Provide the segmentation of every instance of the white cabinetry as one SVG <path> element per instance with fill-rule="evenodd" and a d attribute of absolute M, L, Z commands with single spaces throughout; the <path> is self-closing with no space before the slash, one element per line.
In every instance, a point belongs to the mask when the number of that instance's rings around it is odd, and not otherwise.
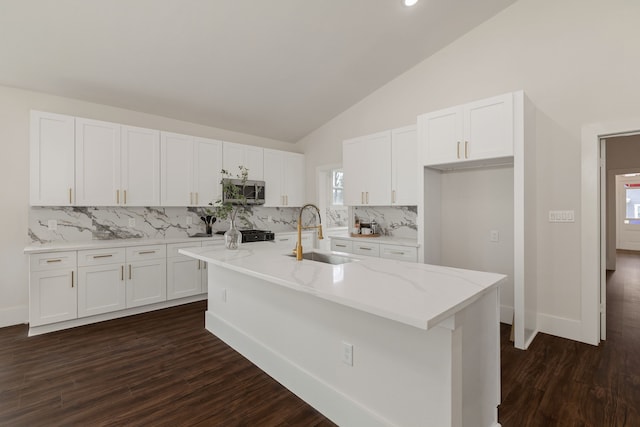
<path fill-rule="evenodd" d="M 29 322 L 31 326 L 36 326 L 73 319 L 77 318 L 77 272 L 76 251 L 39 254 L 31 256 L 30 263 L 29 293 L 30 297 Z"/>
<path fill-rule="evenodd" d="M 239 167 L 244 165 L 248 170 L 248 179 L 253 180 L 263 180 L 264 176 L 263 163 L 264 149 L 259 147 L 233 143 L 224 141 L 223 146 L 223 168 L 235 177 L 239 172 Z"/>
<path fill-rule="evenodd" d="M 417 262 L 418 258 L 418 252 L 416 247 L 368 241 L 364 241 L 366 238 L 361 241 L 355 239 L 343 238 L 331 238 L 331 250 L 356 254 L 397 260 L 411 262 Z"/>
<path fill-rule="evenodd" d="M 88 119 L 76 118 L 76 152 L 75 156 L 76 164 L 76 204 L 83 206 L 111 206 L 119 204 L 121 183 L 120 170 L 120 126 L 116 124 Z"/>
<path fill-rule="evenodd" d="M 498 159 L 513 156 L 513 132 L 514 126 L 513 93 L 506 94 L 470 103 L 425 114 L 418 117 L 419 131 L 419 139 L 422 151 L 421 161 L 424 166 L 446 165 L 454 163 L 475 162 L 491 159 Z"/>
<path fill-rule="evenodd" d="M 289 206 L 297 207 L 303 205 L 305 200 L 305 187 L 304 183 L 305 171 L 305 159 L 303 154 L 294 153 L 277 150 L 264 149 L 264 178 L 266 185 L 266 196 L 265 205 L 270 207 Z"/>
<path fill-rule="evenodd" d="M 343 146 L 343 167 L 345 179 L 345 205 L 355 206 L 360 205 L 391 205 L 391 130 L 378 133 L 344 141 Z"/>
<path fill-rule="evenodd" d="M 200 243 L 188 243 L 167 244 L 167 300 L 175 299 L 198 294 L 206 292 L 205 278 L 206 276 L 206 263 L 178 253 L 178 250 L 182 248 L 202 246 Z"/>
<path fill-rule="evenodd" d="M 275 233 L 274 240 L 276 247 L 280 248 L 286 252 L 287 248 L 292 251 L 295 249 L 297 242 L 297 232 L 286 232 L 282 233 Z M 301 243 L 304 251 L 307 252 L 315 247 L 315 239 L 316 233 L 312 231 L 306 231 L 301 234 L 302 241 Z"/>
<path fill-rule="evenodd" d="M 126 248 L 127 269 L 126 290 L 126 303 L 127 307 L 133 307 L 165 301 L 167 299 L 166 276 L 166 245 L 152 245 L 148 246 L 139 246 Z"/>
<path fill-rule="evenodd" d="M 121 205 L 136 206 L 160 206 L 160 132 L 156 130 L 127 126 L 121 126 L 121 191 L 117 200 Z"/>
<path fill-rule="evenodd" d="M 418 150 L 416 125 L 404 127 L 392 130 L 391 157 L 391 186 L 392 190 L 391 201 L 391 205 L 405 206 L 416 205 L 418 201 L 418 164 L 417 160 Z"/>
<path fill-rule="evenodd" d="M 113 249 L 106 249 L 78 251 L 78 317 L 84 317 L 119 310 L 126 308 L 125 253 L 125 248 L 115 248 Z"/>
<path fill-rule="evenodd" d="M 68 206 L 73 204 L 75 184 L 75 127 L 75 118 L 69 116 L 37 111 L 31 111 L 30 132 L 30 204 L 36 206 Z"/>
<path fill-rule="evenodd" d="M 222 168 L 222 142 L 215 140 L 165 132 L 161 132 L 161 206 L 207 206 L 210 202 L 214 202 L 220 198 L 220 172 Z"/>

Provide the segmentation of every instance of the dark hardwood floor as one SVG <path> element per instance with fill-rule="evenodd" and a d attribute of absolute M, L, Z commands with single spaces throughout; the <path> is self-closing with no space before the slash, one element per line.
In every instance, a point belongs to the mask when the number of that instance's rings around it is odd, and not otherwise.
<path fill-rule="evenodd" d="M 113 425 L 142 426 L 329 426 L 333 424 L 204 329 L 203 316 L 205 302 L 188 305 L 30 338 L 26 337 L 27 327 L 23 325 L 0 329 L 0 426 L 90 426 Z M 608 288 L 608 340 L 597 347 L 540 334 L 527 351 L 516 350 L 509 341 L 509 326 L 502 325 L 502 401 L 498 417 L 504 427 L 539 426 L 640 426 L 640 255 L 624 253 L 618 257 L 618 270 L 610 276 Z"/>

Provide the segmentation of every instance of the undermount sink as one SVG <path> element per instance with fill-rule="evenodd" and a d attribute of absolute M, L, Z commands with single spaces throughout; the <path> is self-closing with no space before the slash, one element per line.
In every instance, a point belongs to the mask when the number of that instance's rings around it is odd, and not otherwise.
<path fill-rule="evenodd" d="M 313 261 L 335 265 L 340 265 L 358 260 L 342 256 L 315 252 L 308 252 L 303 254 L 303 259 Z M 291 257 L 296 257 L 296 254 L 287 254 Z"/>

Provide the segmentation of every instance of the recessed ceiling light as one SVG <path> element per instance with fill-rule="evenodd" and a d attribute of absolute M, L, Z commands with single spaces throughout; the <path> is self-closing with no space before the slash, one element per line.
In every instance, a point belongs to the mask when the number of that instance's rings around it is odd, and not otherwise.
<path fill-rule="evenodd" d="M 417 0 L 401 0 L 402 5 L 406 6 L 408 7 L 413 6 L 419 1 Z"/>

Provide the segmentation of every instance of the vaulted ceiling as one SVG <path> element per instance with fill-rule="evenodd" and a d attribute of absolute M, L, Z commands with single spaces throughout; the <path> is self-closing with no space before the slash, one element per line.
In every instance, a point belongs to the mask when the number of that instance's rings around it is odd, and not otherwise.
<path fill-rule="evenodd" d="M 284 141 L 295 142 L 378 88 L 513 3 L 516 0 L 421 0 L 412 8 L 403 7 L 398 0 L 0 0 L 0 85 L 29 89 L 168 117 Z"/>

